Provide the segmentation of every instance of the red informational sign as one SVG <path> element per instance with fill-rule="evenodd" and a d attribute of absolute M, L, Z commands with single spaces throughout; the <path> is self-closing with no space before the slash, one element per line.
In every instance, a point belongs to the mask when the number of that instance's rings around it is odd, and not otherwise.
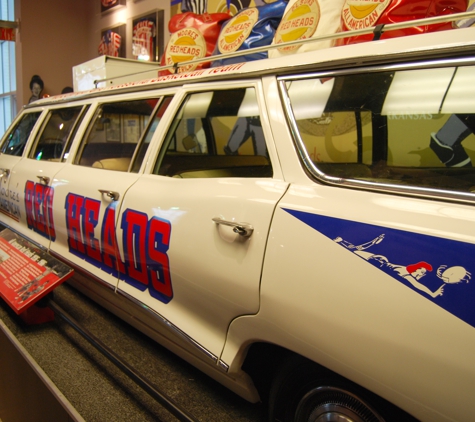
<path fill-rule="evenodd" d="M 5 41 L 15 41 L 15 31 L 17 31 L 13 28 L 5 27 L 0 27 L 0 40 Z"/>
<path fill-rule="evenodd" d="M 73 270 L 27 240 L 8 229 L 0 231 L 0 295 L 16 313 L 20 314 L 26 310 L 73 274 Z"/>

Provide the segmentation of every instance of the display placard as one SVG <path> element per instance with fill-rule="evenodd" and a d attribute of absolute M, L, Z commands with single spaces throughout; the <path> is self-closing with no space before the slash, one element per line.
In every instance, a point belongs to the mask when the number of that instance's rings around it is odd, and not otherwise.
<path fill-rule="evenodd" d="M 56 287 L 74 274 L 72 269 L 26 239 L 8 229 L 4 229 L 0 234 L 0 295 L 18 315 L 22 313 Z"/>

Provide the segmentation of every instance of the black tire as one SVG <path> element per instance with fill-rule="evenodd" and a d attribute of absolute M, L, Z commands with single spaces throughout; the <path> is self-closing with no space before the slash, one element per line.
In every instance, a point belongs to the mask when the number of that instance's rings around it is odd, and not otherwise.
<path fill-rule="evenodd" d="M 331 421 L 360 422 L 409 421 L 414 419 L 384 400 L 352 382 L 312 362 L 298 356 L 294 356 L 284 362 L 271 385 L 269 400 L 269 421 L 274 422 L 316 422 Z"/>

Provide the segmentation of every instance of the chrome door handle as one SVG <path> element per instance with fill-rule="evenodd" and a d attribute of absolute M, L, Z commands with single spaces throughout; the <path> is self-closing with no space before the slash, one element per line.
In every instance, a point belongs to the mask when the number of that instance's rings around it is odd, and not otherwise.
<path fill-rule="evenodd" d="M 252 234 L 254 230 L 253 226 L 247 223 L 241 223 L 229 221 L 224 219 L 220 217 L 215 217 L 211 219 L 213 220 L 212 221 L 219 225 L 220 224 L 232 227 L 234 232 L 244 237 L 250 237 Z"/>
<path fill-rule="evenodd" d="M 116 201 L 119 199 L 120 195 L 118 192 L 108 190 L 100 189 L 99 190 L 100 193 L 105 195 L 114 201 Z"/>
<path fill-rule="evenodd" d="M 42 183 L 46 185 L 48 185 L 50 181 L 50 178 L 46 176 L 37 176 L 37 177 L 40 181 Z"/>
<path fill-rule="evenodd" d="M 1 168 L 0 171 L 0 178 L 7 177 L 10 175 L 10 170 L 8 169 Z"/>

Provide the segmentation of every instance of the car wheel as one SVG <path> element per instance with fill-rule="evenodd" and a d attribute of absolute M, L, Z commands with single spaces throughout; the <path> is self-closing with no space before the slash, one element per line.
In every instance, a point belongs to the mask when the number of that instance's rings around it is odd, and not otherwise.
<path fill-rule="evenodd" d="M 385 421 L 384 417 L 379 412 L 377 405 L 384 401 L 370 392 L 326 369 L 297 356 L 286 361 L 279 371 L 272 384 L 269 396 L 269 419 L 273 422 L 379 422 Z"/>
<path fill-rule="evenodd" d="M 328 421 L 337 422 L 381 422 L 385 420 L 370 406 L 358 397 L 347 390 L 330 386 L 322 386 L 310 390 L 299 402 L 296 409 L 294 421 L 317 422 L 324 422 Z"/>

